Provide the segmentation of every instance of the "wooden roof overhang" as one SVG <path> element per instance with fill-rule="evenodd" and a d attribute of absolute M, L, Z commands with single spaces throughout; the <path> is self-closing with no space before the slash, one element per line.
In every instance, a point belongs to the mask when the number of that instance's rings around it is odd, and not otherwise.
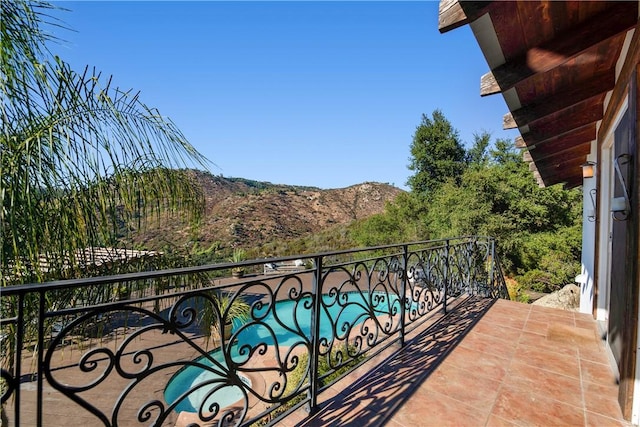
<path fill-rule="evenodd" d="M 521 136 L 516 139 L 516 146 L 525 150 L 523 156 L 542 187 L 564 182 L 569 188 L 582 185 L 581 165 L 586 162 L 592 141 L 596 139 L 597 124 L 603 117 L 606 94 L 614 89 L 616 66 L 629 30 L 638 26 L 638 1 L 472 1 L 440 0 L 439 29 L 443 33 L 467 24 L 471 27 L 491 70 L 481 78 L 481 96 L 502 93 L 509 109 L 503 120 L 504 129 L 518 128 Z"/>

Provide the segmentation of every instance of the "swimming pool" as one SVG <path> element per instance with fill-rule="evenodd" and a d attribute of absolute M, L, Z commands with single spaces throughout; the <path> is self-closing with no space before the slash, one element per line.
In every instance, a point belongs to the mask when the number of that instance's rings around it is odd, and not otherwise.
<path fill-rule="evenodd" d="M 237 339 L 230 352 L 231 358 L 239 364 L 243 364 L 250 355 L 239 353 L 237 344 L 254 346 L 260 343 L 267 345 L 291 346 L 309 341 L 311 328 L 311 298 L 307 297 L 297 301 L 285 300 L 276 302 L 274 307 L 267 305 L 253 311 L 252 319 L 245 323 L 235 321 L 232 330 Z M 176 405 L 175 411 L 197 412 L 200 407 L 205 408 L 214 403 L 223 408 L 244 398 L 244 391 L 238 386 L 230 385 L 228 381 L 212 361 L 205 357 L 201 357 L 193 362 L 196 366 L 191 365 L 182 369 L 171 378 L 165 389 L 165 399 L 170 405 L 175 402 L 186 392 L 190 393 Z M 344 325 L 358 325 L 370 317 L 367 307 L 373 300 L 374 314 L 388 313 L 391 306 L 400 309 L 398 299 L 383 293 L 370 294 L 357 292 L 341 293 L 339 305 L 335 296 L 324 295 L 320 319 L 320 337 L 330 341 L 334 339 L 334 328 L 340 331 Z M 218 349 L 208 353 L 210 357 L 226 369 L 226 365 L 222 352 Z M 240 379 L 250 388 L 251 384 L 247 378 L 239 375 Z"/>

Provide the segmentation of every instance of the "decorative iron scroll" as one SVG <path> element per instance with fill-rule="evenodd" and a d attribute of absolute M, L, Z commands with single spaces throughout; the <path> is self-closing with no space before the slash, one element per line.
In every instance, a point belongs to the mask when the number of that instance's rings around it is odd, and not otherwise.
<path fill-rule="evenodd" d="M 447 248 L 443 246 L 434 248 L 430 248 L 414 252 L 410 252 L 408 256 L 407 281 L 406 303 L 407 322 L 412 323 L 427 315 L 439 306 L 442 302 L 444 297 L 447 280 L 447 273 L 446 269 L 448 253 Z"/>
<path fill-rule="evenodd" d="M 131 331 L 114 347 L 102 346 L 85 350 L 77 365 L 61 369 L 45 369 L 44 374 L 50 386 L 62 393 L 92 414 L 105 425 L 131 424 L 132 418 L 140 424 L 163 425 L 181 403 L 195 393 L 203 394 L 199 405 L 194 408 L 200 422 L 218 421 L 233 424 L 246 418 L 251 398 L 270 403 L 277 403 L 291 398 L 300 389 L 301 384 L 287 392 L 290 373 L 298 367 L 300 349 L 309 353 L 309 333 L 295 316 L 279 312 L 277 301 L 283 296 L 294 313 L 309 311 L 312 294 L 303 290 L 299 277 L 291 276 L 286 278 L 275 288 L 262 282 L 248 283 L 234 293 L 228 303 L 233 304 L 243 295 L 261 295 L 250 307 L 250 318 L 230 334 L 223 326 L 230 320 L 227 316 L 230 308 L 221 308 L 213 291 L 190 293 L 179 298 L 163 316 L 149 309 L 131 305 L 116 305 L 106 309 L 91 310 L 66 325 L 51 342 L 44 357 L 44 366 L 55 366 L 55 354 L 67 343 L 71 342 L 90 325 L 105 321 L 123 323 L 126 316 Z M 168 403 L 162 395 L 146 402 L 139 403 L 135 396 L 149 396 L 146 385 L 154 383 L 154 377 L 166 378 L 180 372 L 189 366 L 211 375 L 205 380 L 193 384 Z M 105 413 L 85 396 L 86 392 L 99 389 L 112 377 L 116 377 L 122 385 L 122 393 L 109 406 L 113 408 L 110 414 Z M 153 348 L 144 348 L 145 338 L 158 343 L 157 333 L 172 335 L 181 343 L 190 347 L 195 358 L 187 360 L 167 360 L 160 354 L 172 351 L 176 344 L 163 344 Z M 273 381 L 261 390 L 257 390 L 243 379 L 242 374 L 272 373 Z M 241 398 L 233 404 L 233 409 L 225 409 L 215 399 L 233 388 L 240 392 Z M 202 344 L 202 336 L 208 334 L 201 328 L 212 328 L 211 335 L 221 337 L 217 351 L 207 351 Z M 286 349 L 278 337 L 287 334 Z M 135 406 L 138 410 L 134 416 L 125 411 Z"/>
<path fill-rule="evenodd" d="M 20 325 L 32 321 L 45 336 L 26 336 L 14 352 L 6 345 L 2 346 L 5 363 L 0 373 L 2 403 L 16 420 L 27 415 L 11 403 L 36 399 L 21 382 L 59 394 L 58 403 L 90 424 L 115 425 L 174 425 L 178 419 L 191 426 L 215 423 L 220 426 L 272 423 L 298 406 L 316 403 L 315 395 L 348 371 L 392 343 L 402 341 L 407 326 L 420 323 L 445 306 L 447 300 L 465 295 L 508 297 L 492 239 L 473 238 L 389 247 L 377 251 L 313 255 L 314 269 L 277 276 L 255 276 L 223 283 L 209 279 L 198 289 L 162 287 L 151 293 L 143 285 L 155 286 L 164 276 L 115 277 L 100 290 L 81 288 L 83 292 L 110 296 L 112 288 L 133 290 L 126 301 L 112 300 L 99 304 L 79 303 L 65 307 L 49 307 L 28 315 L 15 308 L 2 322 L 2 332 L 20 330 Z M 22 294 L 1 295 L 3 306 L 14 300 L 44 300 L 60 291 L 69 292 L 71 287 L 47 289 L 46 284 L 26 287 Z M 41 418 L 49 401 L 35 400 L 36 411 Z M 36 355 L 42 362 L 35 365 L 26 363 L 40 344 L 44 347 Z M 176 279 L 187 282 L 191 271 Z"/>
<path fill-rule="evenodd" d="M 360 357 L 369 350 L 377 346 L 399 331 L 402 300 L 401 293 L 403 274 L 398 269 L 400 262 L 397 256 L 333 267 L 324 271 L 321 289 L 321 324 L 326 321 L 324 331 L 329 324 L 330 332 L 321 334 L 319 341 L 319 356 L 325 358 L 330 371 L 323 374 L 326 376 Z"/>

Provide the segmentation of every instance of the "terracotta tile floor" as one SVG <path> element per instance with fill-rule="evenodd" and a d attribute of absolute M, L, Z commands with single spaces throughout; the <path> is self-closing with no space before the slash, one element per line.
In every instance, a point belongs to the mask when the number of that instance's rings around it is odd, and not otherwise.
<path fill-rule="evenodd" d="M 623 420 L 617 401 L 618 388 L 597 333 L 596 322 L 588 315 L 499 300 L 471 300 L 452 311 L 438 322 L 410 339 L 404 349 L 391 356 L 383 356 L 378 366 L 368 373 L 359 372 L 342 380 L 322 403 L 319 412 L 312 417 L 301 412 L 293 414 L 281 422 L 282 426 L 353 426 L 384 425 L 393 427 L 436 426 L 624 426 L 631 425 Z"/>

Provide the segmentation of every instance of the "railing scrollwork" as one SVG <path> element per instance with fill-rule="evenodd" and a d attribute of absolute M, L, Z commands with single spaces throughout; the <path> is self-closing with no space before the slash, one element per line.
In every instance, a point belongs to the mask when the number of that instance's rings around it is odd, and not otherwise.
<path fill-rule="evenodd" d="M 393 344 L 404 345 L 404 335 L 446 309 L 447 303 L 468 295 L 496 298 L 508 296 L 492 238 L 473 237 L 411 243 L 303 256 L 307 270 L 277 275 L 247 274 L 242 279 L 220 278 L 230 265 L 215 265 L 193 268 L 3 288 L 1 297 L 3 312 L 0 328 L 3 363 L 0 376 L 2 406 L 14 425 L 59 425 L 61 420 L 44 415 L 64 411 L 92 425 L 201 425 L 215 422 L 222 425 L 272 425 L 294 409 L 305 405 L 313 412 L 317 404 L 317 396 L 343 375 Z M 127 299 L 114 298 L 114 289 L 127 289 Z M 256 267 L 265 262 L 288 261 L 292 257 L 253 261 Z M 69 297 L 63 305 L 53 297 L 62 292 Z"/>

